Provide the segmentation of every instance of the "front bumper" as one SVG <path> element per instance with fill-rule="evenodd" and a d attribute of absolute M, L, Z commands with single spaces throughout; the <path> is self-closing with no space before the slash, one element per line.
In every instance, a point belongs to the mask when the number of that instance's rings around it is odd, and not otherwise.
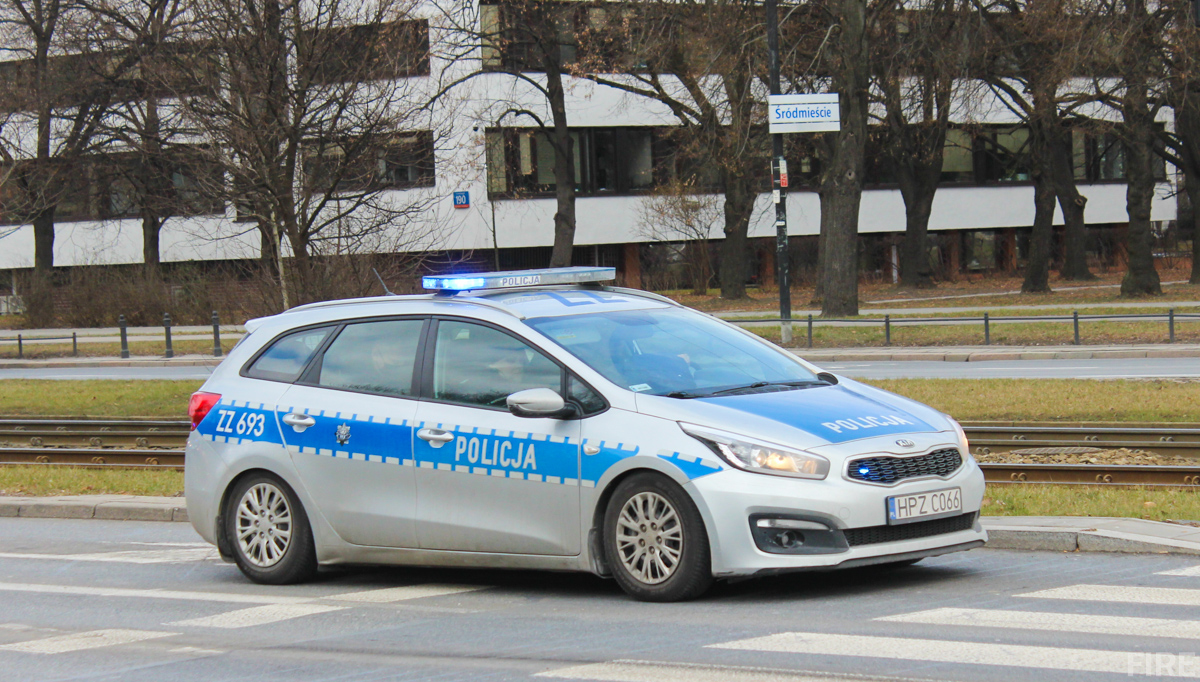
<path fill-rule="evenodd" d="M 849 481 L 832 475 L 824 481 L 809 481 L 731 470 L 697 479 L 688 484 L 709 530 L 714 576 L 727 577 L 805 570 L 841 568 L 905 560 L 982 546 L 988 536 L 977 519 L 985 487 L 982 472 L 970 457 L 960 469 L 947 479 L 916 480 L 887 487 Z M 888 527 L 885 498 L 895 495 L 925 492 L 957 487 L 962 489 L 963 516 Z M 756 541 L 752 520 L 765 516 L 805 519 L 822 523 L 831 528 L 828 533 L 815 532 L 797 553 L 764 552 Z"/>

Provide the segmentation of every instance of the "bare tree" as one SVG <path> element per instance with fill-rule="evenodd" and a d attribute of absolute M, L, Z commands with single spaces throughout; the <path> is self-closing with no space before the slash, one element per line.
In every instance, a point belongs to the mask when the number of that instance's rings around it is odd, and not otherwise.
<path fill-rule="evenodd" d="M 793 87 L 812 82 L 817 74 L 828 76 L 830 90 L 840 95 L 841 131 L 821 135 L 817 148 L 821 166 L 819 189 L 821 210 L 819 248 L 819 277 L 817 293 L 824 316 L 852 316 L 858 314 L 859 243 L 858 226 L 865 167 L 871 76 L 870 28 L 876 21 L 882 4 L 865 0 L 830 0 L 821 6 L 829 29 L 826 34 L 829 46 L 816 49 L 815 70 L 795 62 L 798 69 L 791 74 Z"/>
<path fill-rule="evenodd" d="M 1156 182 L 1155 175 L 1157 127 L 1155 121 L 1162 104 L 1160 86 L 1165 76 L 1162 43 L 1170 16 L 1169 5 L 1148 3 L 1144 0 L 1101 0 L 1100 8 L 1112 38 L 1116 70 L 1120 77 L 1119 83 L 1103 92 L 1102 97 L 1120 113 L 1122 121 L 1117 127 L 1124 153 L 1127 182 L 1127 270 L 1121 286 L 1122 296 L 1161 295 L 1161 282 L 1154 263 L 1151 208 Z"/>
<path fill-rule="evenodd" d="M 1185 227 L 1192 234 L 1192 265 L 1189 280 L 1190 284 L 1200 284 L 1200 213 L 1197 209 L 1200 205 L 1200 80 L 1196 77 L 1200 66 L 1200 31 L 1193 27 L 1192 3 L 1180 0 L 1167 3 L 1171 13 L 1170 20 L 1173 30 L 1169 31 L 1164 49 L 1164 65 L 1168 72 L 1164 90 L 1165 98 L 1174 113 L 1174 127 L 1171 131 L 1164 127 L 1159 129 L 1160 153 L 1180 170 L 1183 176 L 1183 190 L 1191 207 L 1191 224 Z"/>
<path fill-rule="evenodd" d="M 942 174 L 945 149 L 956 85 L 968 76 L 973 45 L 977 32 L 974 19 L 957 0 L 936 0 L 932 2 L 902 2 L 882 9 L 874 44 L 875 72 L 883 110 L 881 136 L 886 159 L 898 183 L 906 207 L 906 229 L 900 256 L 900 282 L 904 287 L 934 287 L 929 253 L 928 226 L 935 194 Z"/>
<path fill-rule="evenodd" d="M 16 188 L 6 210 L 33 225 L 35 249 L 34 264 L 37 275 L 44 276 L 53 268 L 56 209 L 69 193 L 78 191 L 80 158 L 92 148 L 94 137 L 112 96 L 103 79 L 94 76 L 98 71 L 121 72 L 129 63 L 123 61 L 98 63 L 93 54 L 81 53 L 80 26 L 87 18 L 78 0 L 1 0 L 0 5 L 0 51 L 9 58 L 0 66 L 0 106 L 7 114 L 0 132 L 0 162 L 10 167 L 8 185 Z"/>
<path fill-rule="evenodd" d="M 534 92 L 549 111 L 549 118 L 529 101 L 518 96 L 507 102 L 498 102 L 490 122 L 498 124 L 508 118 L 527 118 L 542 132 L 541 138 L 553 149 L 554 162 L 553 169 L 556 206 L 550 267 L 563 267 L 571 264 L 576 228 L 576 208 L 575 145 L 569 128 L 566 104 L 566 78 L 575 70 L 578 57 L 580 24 L 585 23 L 588 8 L 579 3 L 560 0 L 492 0 L 478 4 L 453 0 L 436 0 L 431 4 L 435 8 L 444 39 L 437 45 L 438 57 L 451 63 L 480 65 L 446 81 L 438 98 L 452 93 L 457 87 L 482 75 L 502 72 Z"/>
<path fill-rule="evenodd" d="M 1096 38 L 1085 1 L 1051 0 L 1036 2 L 1029 0 L 974 0 L 991 33 L 986 43 L 985 78 L 995 94 L 1029 128 L 1028 151 L 1034 187 L 1035 215 L 1023 292 L 1050 292 L 1049 275 L 1052 258 L 1053 218 L 1056 201 L 1062 211 L 1065 224 L 1065 255 L 1062 277 L 1069 279 L 1092 279 L 1086 260 L 1085 198 L 1080 194 L 1075 182 L 1072 152 L 1071 128 L 1076 108 L 1094 99 L 1094 94 L 1068 92 L 1064 84 L 1086 69 L 1093 68 L 1090 41 Z"/>
<path fill-rule="evenodd" d="M 321 255 L 371 251 L 384 244 L 417 240 L 434 196 L 418 188 L 433 186 L 437 125 L 426 106 L 429 94 L 413 76 L 429 73 L 428 28 L 405 0 L 319 0 L 285 5 L 278 0 L 196 0 L 194 40 L 221 57 L 199 62 L 211 70 L 205 78 L 215 86 L 200 94 L 179 93 L 184 121 L 206 144 L 196 148 L 229 179 L 203 190 L 232 200 L 240 217 L 261 229 L 264 256 L 274 260 L 280 282 L 280 298 L 284 307 L 322 297 Z"/>
<path fill-rule="evenodd" d="M 582 75 L 594 81 L 665 105 L 680 123 L 671 173 L 683 184 L 710 191 L 718 186 L 723 194 L 723 235 L 720 260 L 721 297 L 728 299 L 744 298 L 748 268 L 747 235 L 754 206 L 768 169 L 762 98 L 765 93 L 765 45 L 760 4 L 751 0 L 681 0 L 647 0 L 607 14 L 586 37 L 592 60 L 581 63 Z"/>
<path fill-rule="evenodd" d="M 714 232 L 723 221 L 723 209 L 716 195 L 697 191 L 693 185 L 685 181 L 673 181 L 659 187 L 641 204 L 638 219 L 639 230 L 642 235 L 655 242 L 683 242 L 685 256 L 692 284 L 692 294 L 699 296 L 707 295 L 711 278 L 710 241 Z"/>

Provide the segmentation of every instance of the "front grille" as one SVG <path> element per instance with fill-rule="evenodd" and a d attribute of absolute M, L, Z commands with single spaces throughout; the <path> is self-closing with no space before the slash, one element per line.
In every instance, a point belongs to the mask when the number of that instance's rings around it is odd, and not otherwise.
<path fill-rule="evenodd" d="M 962 464 L 962 456 L 957 448 L 947 448 L 923 455 L 908 457 L 880 456 L 853 460 L 848 463 L 847 476 L 852 479 L 870 483 L 890 484 L 910 478 L 930 476 L 947 476 L 957 470 Z"/>
<path fill-rule="evenodd" d="M 976 512 L 957 516 L 898 525 L 887 525 L 843 530 L 849 546 L 856 546 L 908 540 L 967 530 L 973 528 Z"/>

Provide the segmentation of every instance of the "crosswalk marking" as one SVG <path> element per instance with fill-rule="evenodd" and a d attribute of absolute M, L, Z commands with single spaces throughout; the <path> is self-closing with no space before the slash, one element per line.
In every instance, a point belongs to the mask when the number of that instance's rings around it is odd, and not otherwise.
<path fill-rule="evenodd" d="M 122 629 L 104 629 L 59 636 L 0 646 L 0 651 L 7 651 L 37 654 L 57 654 L 126 644 L 172 636 L 178 633 Z"/>
<path fill-rule="evenodd" d="M 247 608 L 214 615 L 178 621 L 166 624 L 170 626 L 183 626 L 234 629 L 269 624 L 301 617 L 334 611 L 343 610 L 348 607 L 330 606 L 318 604 L 274 604 Z"/>
<path fill-rule="evenodd" d="M 1178 569 L 1157 572 L 1156 575 L 1180 576 L 1187 577 L 1200 577 L 1200 565 Z"/>
<path fill-rule="evenodd" d="M 1003 610 L 993 610 L 962 608 L 940 608 L 930 610 L 876 618 L 877 621 L 913 623 L 940 625 L 990 627 L 1099 634 L 1127 635 L 1133 633 L 1143 636 L 1189 639 L 1200 639 L 1200 622 L 1195 621 L 1134 617 L 1127 617 Z"/>
<path fill-rule="evenodd" d="M 426 584 L 376 589 L 347 593 L 325 597 L 325 599 L 361 603 L 389 603 L 426 597 L 441 596 L 471 592 L 488 589 L 484 586 L 474 586 Z"/>
<path fill-rule="evenodd" d="M 1054 588 L 1016 595 L 1017 597 L 1123 603 L 1190 606 L 1200 606 L 1200 589 L 1116 586 L 1081 584 L 1066 587 Z"/>
<path fill-rule="evenodd" d="M 708 646 L 713 648 L 780 653 L 791 653 L 830 656 L 846 656 L 946 663 L 1004 666 L 1053 670 L 1119 674 L 1127 675 L 1143 666 L 1146 654 L 1141 652 L 1068 648 L 924 639 L 797 632 L 790 632 Z M 1165 671 L 1165 676 L 1200 678 L 1200 666 L 1182 666 Z"/>
<path fill-rule="evenodd" d="M 253 604 L 300 604 L 314 601 L 314 597 L 271 596 L 265 595 L 147 589 L 139 589 L 16 583 L 0 583 L 0 591 L 64 595 L 128 598 L 141 598 Z"/>
<path fill-rule="evenodd" d="M 0 559 L 15 559 L 57 561 L 121 563 L 140 564 L 185 563 L 201 561 L 220 561 L 219 552 L 213 547 L 205 548 L 185 548 L 162 550 L 138 550 L 97 553 L 73 554 L 5 553 L 0 553 Z"/>
<path fill-rule="evenodd" d="M 895 682 L 902 678 L 816 673 L 736 666 L 720 666 L 640 661 L 613 661 L 604 663 L 587 664 L 546 671 L 533 675 L 537 677 L 560 679 L 591 680 L 601 682 L 832 682 L 884 680 Z"/>

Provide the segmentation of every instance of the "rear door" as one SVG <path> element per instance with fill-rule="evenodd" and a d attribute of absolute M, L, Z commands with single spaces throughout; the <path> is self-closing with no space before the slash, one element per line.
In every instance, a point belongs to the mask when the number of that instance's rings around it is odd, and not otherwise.
<path fill-rule="evenodd" d="M 418 496 L 417 530 L 420 547 L 432 549 L 545 555 L 574 555 L 580 552 L 579 491 L 580 421 L 516 417 L 505 408 L 507 395 L 523 389 L 546 387 L 562 393 L 565 371 L 545 354 L 505 330 L 467 320 L 443 318 L 434 322 L 426 352 L 425 397 L 419 408 L 415 447 Z"/>
<path fill-rule="evenodd" d="M 360 545 L 392 547 L 417 547 L 414 525 L 416 502 L 412 446 L 417 403 L 414 385 L 426 317 L 363 320 L 346 323 L 305 372 L 303 377 L 283 395 L 278 404 L 283 437 L 304 485 L 331 526 L 345 541 Z"/>

